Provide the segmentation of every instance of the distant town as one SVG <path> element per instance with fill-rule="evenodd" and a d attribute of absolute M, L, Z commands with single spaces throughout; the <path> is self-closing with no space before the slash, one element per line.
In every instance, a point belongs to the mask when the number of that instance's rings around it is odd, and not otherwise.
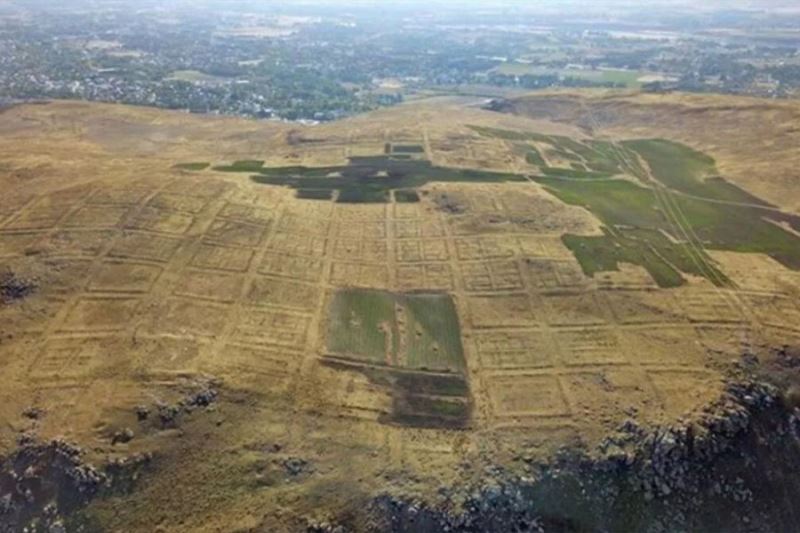
<path fill-rule="evenodd" d="M 795 97 L 800 89 L 800 17 L 745 11 L 723 11 L 700 15 L 622 14 L 610 19 L 594 12 L 528 13 L 525 7 L 494 9 L 466 19 L 457 10 L 427 13 L 417 5 L 358 8 L 346 14 L 328 12 L 324 6 L 232 8 L 222 16 L 197 9 L 145 7 L 133 14 L 110 6 L 61 14 L 12 4 L 0 12 L 0 102 L 45 99 L 79 99 L 291 121 L 326 121 L 432 94 L 451 93 L 500 97 L 517 92 L 558 87 L 601 87 L 659 91 L 673 90 L 755 95 L 778 98 Z"/>

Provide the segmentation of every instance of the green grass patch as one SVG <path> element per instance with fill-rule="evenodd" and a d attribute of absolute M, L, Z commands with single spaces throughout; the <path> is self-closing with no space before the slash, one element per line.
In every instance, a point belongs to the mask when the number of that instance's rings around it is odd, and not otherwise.
<path fill-rule="evenodd" d="M 563 159 L 585 166 L 589 171 L 613 174 L 624 172 L 627 166 L 620 155 L 624 148 L 615 146 L 608 142 L 595 140 L 579 141 L 568 137 L 556 135 L 545 135 L 536 133 L 524 132 L 477 126 L 469 126 L 475 131 L 484 136 L 506 140 L 536 142 L 549 145 L 553 152 Z M 537 149 L 536 154 L 526 155 L 527 162 L 542 167 L 547 167 L 546 163 Z"/>
<path fill-rule="evenodd" d="M 499 66 L 494 70 L 503 74 L 521 76 L 529 75 L 538 76 L 558 76 L 562 78 L 573 78 L 595 83 L 612 83 L 631 88 L 641 87 L 642 83 L 638 80 L 649 73 L 636 70 L 610 69 L 555 69 L 537 65 L 508 62 Z"/>
<path fill-rule="evenodd" d="M 329 315 L 330 319 L 327 342 L 328 348 L 331 352 L 350 356 L 377 364 L 394 364 L 399 337 L 394 330 L 396 320 L 395 318 L 394 299 L 391 293 L 379 291 L 361 290 L 343 290 L 336 293 L 331 304 Z"/>
<path fill-rule="evenodd" d="M 685 280 L 681 273 L 686 273 L 709 278 L 719 285 L 726 285 L 730 282 L 714 265 L 700 267 L 687 244 L 672 242 L 659 232 L 641 230 L 637 233 L 625 232 L 612 233 L 607 230 L 605 235 L 588 237 L 569 235 L 563 237 L 564 243 L 574 254 L 586 274 L 592 276 L 599 272 L 619 270 L 619 263 L 628 263 L 644 267 L 661 288 L 677 287 L 684 284 Z"/>
<path fill-rule="evenodd" d="M 652 190 L 628 181 L 620 180 L 560 180 L 549 176 L 535 179 L 544 185 L 553 194 L 566 203 L 584 207 L 591 211 L 608 226 L 625 226 L 669 230 L 669 225 L 660 210 L 655 196 Z"/>
<path fill-rule="evenodd" d="M 686 245 L 673 243 L 662 232 L 674 234 L 674 229 L 660 207 L 654 192 L 650 189 L 622 180 L 592 181 L 568 181 L 552 179 L 541 179 L 552 193 L 568 204 L 584 206 L 598 216 L 614 233 L 608 232 L 602 237 L 585 237 L 565 236 L 565 244 L 573 251 L 587 276 L 600 271 L 617 270 L 619 261 L 643 266 L 661 287 L 675 287 L 685 282 L 680 272 L 707 277 L 716 284 L 725 285 L 729 282 L 716 267 L 708 255 L 700 251 L 696 252 L 694 261 Z M 703 270 L 697 265 L 698 261 L 707 266 Z"/>
<path fill-rule="evenodd" d="M 569 169 L 563 168 L 545 167 L 540 170 L 545 176 L 556 177 L 564 177 L 572 179 L 593 180 L 602 179 L 607 179 L 611 177 L 611 174 L 606 172 L 596 172 L 581 170 L 574 168 Z"/>
<path fill-rule="evenodd" d="M 459 324 L 454 304 L 449 295 L 436 293 L 426 294 L 396 294 L 384 291 L 361 289 L 348 289 L 337 292 L 331 304 L 327 344 L 330 353 L 371 363 L 400 368 L 464 373 L 465 365 Z"/>
<path fill-rule="evenodd" d="M 525 181 L 524 177 L 514 174 L 465 169 L 458 169 L 434 166 L 428 160 L 401 160 L 385 156 L 357 157 L 351 158 L 349 165 L 340 167 L 288 167 L 260 168 L 252 178 L 257 183 L 288 186 L 297 189 L 307 189 L 339 191 L 337 202 L 346 203 L 380 203 L 389 202 L 391 190 L 410 190 L 419 188 L 432 181 L 461 182 L 486 182 Z"/>
<path fill-rule="evenodd" d="M 626 172 L 635 174 L 638 169 L 629 167 L 632 161 L 635 165 L 636 159 L 624 148 L 605 141 L 591 141 L 586 144 L 591 149 L 584 154 L 586 166 L 591 170 L 600 172 L 619 173 Z"/>
<path fill-rule="evenodd" d="M 392 145 L 392 153 L 419 154 L 424 153 L 424 148 L 422 145 L 412 144 L 400 144 L 396 145 Z"/>
<path fill-rule="evenodd" d="M 233 162 L 231 165 L 223 165 L 214 167 L 214 170 L 226 172 L 258 172 L 262 170 L 264 164 L 264 160 L 241 160 Z"/>
<path fill-rule="evenodd" d="M 555 147 L 553 152 L 561 158 L 573 162 L 581 162 L 584 160 L 580 156 L 572 152 Z"/>
<path fill-rule="evenodd" d="M 421 200 L 418 194 L 415 190 L 402 189 L 404 190 L 395 190 L 394 195 L 395 201 L 399 203 L 417 203 Z"/>
<path fill-rule="evenodd" d="M 333 191 L 326 189 L 297 189 L 296 197 L 300 199 L 323 200 L 332 200 Z"/>
<path fill-rule="evenodd" d="M 452 298 L 445 294 L 413 294 L 403 297 L 406 311 L 405 339 L 407 348 L 405 360 L 408 367 L 422 369 L 464 372 L 466 368 L 461 340 L 460 327 Z"/>
<path fill-rule="evenodd" d="M 530 147 L 525 155 L 526 162 L 529 164 L 535 165 L 539 167 L 546 167 L 547 165 L 545 161 L 542 157 L 539 151 L 535 147 Z"/>
<path fill-rule="evenodd" d="M 201 171 L 206 169 L 211 165 L 207 162 L 190 162 L 188 163 L 181 163 L 174 165 L 174 168 L 183 170 L 196 171 Z"/>
<path fill-rule="evenodd" d="M 696 243 L 710 249 L 766 254 L 790 268 L 800 269 L 800 238 L 769 221 L 783 222 L 795 228 L 800 227 L 800 217 L 778 213 L 754 207 L 742 207 L 715 203 L 665 192 L 664 196 L 668 214 L 652 189 L 621 180 L 560 180 L 552 178 L 537 178 L 550 192 L 568 204 L 583 206 L 591 211 L 618 235 L 612 242 L 607 239 L 598 242 L 590 249 L 586 248 L 579 260 L 588 275 L 599 270 L 593 264 L 608 266 L 622 260 L 644 266 L 662 286 L 674 286 L 671 273 L 659 274 L 650 253 L 654 253 L 662 262 L 667 261 L 682 272 L 705 276 L 715 283 L 725 284 L 724 278 L 707 254 L 696 252 L 707 266 L 703 269 L 698 268 L 695 260 L 689 260 L 685 248 L 677 246 L 663 236 L 662 231 L 684 241 L 687 236 L 671 222 L 677 219 Z M 634 249 L 627 252 L 608 247 L 613 251 L 601 255 L 602 249 L 611 245 Z M 570 246 L 578 257 L 579 247 Z M 608 259 L 610 254 L 616 261 Z"/>
<path fill-rule="evenodd" d="M 669 188 L 682 193 L 715 200 L 752 204 L 769 207 L 768 204 L 719 177 L 714 159 L 707 155 L 682 144 L 662 139 L 626 141 L 624 145 L 640 155 L 647 163 L 654 178 Z"/>
<path fill-rule="evenodd" d="M 705 276 L 717 284 L 728 283 L 709 257 L 700 250 L 690 253 L 686 245 L 672 243 L 664 234 L 710 249 L 766 254 L 790 268 L 800 269 L 800 238 L 776 224 L 781 223 L 800 232 L 800 217 L 775 211 L 766 203 L 719 177 L 713 158 L 679 143 L 658 139 L 633 140 L 618 144 L 599 140 L 580 141 L 565 137 L 474 126 L 473 130 L 485 136 L 523 142 L 547 143 L 555 153 L 572 163 L 568 169 L 540 166 L 543 177 L 535 178 L 557 197 L 568 204 L 582 206 L 594 213 L 613 232 L 603 237 L 573 240 L 569 244 L 587 274 L 616 269 L 619 262 L 624 261 L 644 266 L 661 286 L 675 286 L 680 272 Z M 640 179 L 641 186 L 630 181 L 606 179 L 622 171 Z M 650 176 L 665 187 L 658 196 Z M 651 170 L 648 174 L 640 161 L 644 161 Z"/>
<path fill-rule="evenodd" d="M 371 184 L 363 184 L 360 186 L 346 186 L 339 189 L 339 193 L 337 199 L 337 203 L 388 203 L 390 198 L 390 190 L 384 187 L 379 184 L 373 183 Z"/>
<path fill-rule="evenodd" d="M 409 395 L 404 399 L 407 406 L 406 415 L 415 415 L 419 413 L 424 413 L 429 416 L 449 418 L 460 418 L 465 416 L 468 406 L 465 402 L 451 399 L 434 398 L 425 396 L 413 395 Z"/>

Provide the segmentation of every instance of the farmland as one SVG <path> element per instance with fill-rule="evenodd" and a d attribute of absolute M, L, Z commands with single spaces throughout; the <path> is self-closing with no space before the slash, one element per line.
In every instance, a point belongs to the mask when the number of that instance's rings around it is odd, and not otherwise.
<path fill-rule="evenodd" d="M 359 369 L 374 382 L 388 387 L 393 398 L 393 408 L 388 420 L 408 425 L 462 427 L 469 422 L 469 390 L 464 374 L 466 367 L 456 309 L 448 295 L 419 293 L 399 295 L 376 291 L 354 289 L 341 291 L 335 295 L 331 304 L 327 345 L 334 367 L 347 368 L 347 359 L 370 365 Z"/>
<path fill-rule="evenodd" d="M 564 79 L 571 78 L 598 83 L 606 83 L 621 87 L 639 87 L 648 76 L 653 74 L 641 71 L 617 69 L 599 69 L 595 70 L 581 69 L 554 69 L 522 63 L 504 63 L 496 68 L 496 72 L 507 75 L 525 76 L 523 75 L 542 76 L 553 75 Z"/>
<path fill-rule="evenodd" d="M 373 363 L 402 367 L 450 372 L 464 372 L 465 366 L 460 331 L 454 306 L 447 295 L 425 294 L 413 294 L 396 296 L 375 291 L 349 290 L 336 294 L 330 312 L 331 317 L 328 346 L 332 353 L 364 359 Z"/>

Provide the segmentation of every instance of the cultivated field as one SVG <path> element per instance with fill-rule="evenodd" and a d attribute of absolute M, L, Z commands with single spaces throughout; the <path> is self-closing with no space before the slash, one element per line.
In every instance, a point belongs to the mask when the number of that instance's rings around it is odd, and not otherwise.
<path fill-rule="evenodd" d="M 0 114 L 0 274 L 2 287 L 0 355 L 0 456 L 15 452 L 21 434 L 43 441 L 60 436 L 84 449 L 81 461 L 96 465 L 152 453 L 131 488 L 94 498 L 75 520 L 124 531 L 289 530 L 345 512 L 357 517 L 367 501 L 380 494 L 412 495 L 436 502 L 447 498 L 440 488 L 480 480 L 491 466 L 523 473 L 525 461 L 547 461 L 559 447 L 577 446 L 590 452 L 631 418 L 644 427 L 693 420 L 720 395 L 725 379 L 746 352 L 768 358 L 772 347 L 800 343 L 800 200 L 790 181 L 797 135 L 789 126 L 800 112 L 796 104 L 760 102 L 758 111 L 787 126 L 768 137 L 758 128 L 723 129 L 737 119 L 750 125 L 752 101 L 679 96 L 591 96 L 555 94 L 515 102 L 506 114 L 482 110 L 472 98 L 425 100 L 314 128 L 122 107 L 62 102 L 14 107 Z M 674 110 L 703 126 L 676 128 Z"/>

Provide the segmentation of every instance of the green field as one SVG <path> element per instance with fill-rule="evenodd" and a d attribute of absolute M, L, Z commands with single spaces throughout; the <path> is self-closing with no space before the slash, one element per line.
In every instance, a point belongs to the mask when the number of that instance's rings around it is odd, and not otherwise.
<path fill-rule="evenodd" d="M 579 180 L 604 180 L 611 177 L 611 174 L 604 172 L 596 172 L 584 170 L 577 164 L 573 164 L 573 167 L 568 169 L 560 168 L 545 167 L 540 170 L 545 176 L 569 178 Z"/>
<path fill-rule="evenodd" d="M 301 199 L 322 200 L 331 200 L 333 195 L 333 191 L 326 189 L 298 189 L 296 193 L 296 197 Z"/>
<path fill-rule="evenodd" d="M 469 425 L 471 404 L 459 324 L 455 307 L 450 295 L 439 293 L 423 293 L 401 294 L 369 289 L 345 289 L 336 293 L 331 303 L 327 333 L 327 347 L 329 354 L 324 363 L 335 369 L 360 372 L 376 385 L 386 389 L 392 398 L 392 410 L 381 417 L 384 422 L 416 427 L 461 428 Z"/>
<path fill-rule="evenodd" d="M 530 75 L 536 76 L 551 75 L 556 75 L 563 78 L 574 78 L 597 83 L 612 83 L 624 85 L 624 86 L 634 88 L 643 85 L 638 80 L 649 73 L 645 72 L 617 69 L 599 70 L 555 69 L 520 63 L 505 63 L 494 70 L 502 74 L 519 76 Z"/>
<path fill-rule="evenodd" d="M 174 165 L 174 169 L 175 168 L 183 170 L 196 171 L 201 171 L 207 169 L 210 165 L 210 163 L 204 162 L 190 162 L 188 163 L 181 163 Z"/>
<path fill-rule="evenodd" d="M 395 363 L 398 342 L 399 338 L 394 329 L 395 319 L 394 298 L 390 293 L 366 290 L 343 290 L 336 294 L 331 304 L 327 343 L 329 351 L 359 358 L 373 363 L 391 365 Z"/>
<path fill-rule="evenodd" d="M 542 157 L 540 153 L 535 147 L 530 146 L 526 148 L 525 157 L 527 163 L 533 165 L 541 167 L 545 167 L 546 163 Z"/>
<path fill-rule="evenodd" d="M 670 189 L 682 193 L 709 199 L 752 204 L 769 207 L 769 205 L 732 184 L 728 183 L 719 176 L 714 159 L 685 145 L 661 139 L 626 141 L 623 145 L 637 153 L 648 165 L 654 178 Z"/>
<path fill-rule="evenodd" d="M 606 141 L 570 139 L 566 137 L 473 126 L 475 131 L 484 136 L 543 145 L 570 163 L 570 168 L 556 168 L 543 165 L 545 157 L 537 150 L 529 152 L 527 161 L 538 166 L 542 176 L 534 178 L 565 203 L 584 207 L 594 213 L 607 227 L 606 235 L 599 237 L 565 236 L 565 242 L 575 254 L 587 274 L 617 269 L 620 261 L 644 266 L 661 286 L 672 287 L 685 282 L 680 272 L 703 276 L 720 286 L 729 283 L 703 249 L 764 253 L 792 269 L 800 269 L 800 238 L 775 224 L 780 222 L 800 231 L 800 217 L 775 211 L 768 204 L 721 178 L 711 157 L 682 144 L 661 139 L 632 140 L 617 144 Z M 617 173 L 625 173 L 638 179 L 641 184 L 612 178 Z"/>
<path fill-rule="evenodd" d="M 395 191 L 394 194 L 395 201 L 399 203 L 417 203 L 421 200 L 418 194 L 415 190 L 400 189 Z"/>
<path fill-rule="evenodd" d="M 570 168 L 552 167 L 548 165 L 542 153 L 537 147 L 529 144 L 514 148 L 520 151 L 525 150 L 526 162 L 536 166 L 546 175 L 551 176 L 561 175 L 565 177 L 584 178 L 610 177 L 612 175 L 639 169 L 630 169 L 629 167 L 635 159 L 626 147 L 615 146 L 606 141 L 592 140 L 584 140 L 580 141 L 563 136 L 506 130 L 486 127 L 472 126 L 472 129 L 483 136 L 519 142 L 537 143 L 545 146 L 549 152 L 571 162 Z M 598 173 L 586 175 L 579 172 Z M 572 172 L 577 170 L 578 174 Z"/>
<path fill-rule="evenodd" d="M 327 345 L 330 353 L 375 364 L 399 368 L 464 373 L 465 365 L 459 325 L 454 305 L 450 296 L 445 294 L 395 294 L 384 291 L 361 289 L 348 289 L 337 292 L 331 304 Z"/>
<path fill-rule="evenodd" d="M 486 182 L 525 181 L 523 176 L 507 173 L 437 167 L 426 160 L 400 159 L 394 156 L 375 156 L 371 157 L 352 157 L 348 166 L 314 167 L 281 167 L 265 168 L 261 161 L 240 161 L 225 167 L 215 167 L 216 170 L 251 173 L 254 181 L 264 184 L 288 186 L 298 190 L 305 189 L 339 191 L 337 201 L 341 203 L 384 203 L 390 201 L 391 191 L 411 191 L 433 181 L 466 182 Z M 409 194 L 401 193 L 401 198 L 410 200 Z"/>
<path fill-rule="evenodd" d="M 660 198 L 653 189 L 622 180 L 566 180 L 554 178 L 536 178 L 552 193 L 566 203 L 585 207 L 596 215 L 614 234 L 603 237 L 585 237 L 567 236 L 564 240 L 576 255 L 587 274 L 616 269 L 617 261 L 625 261 L 645 267 L 660 285 L 667 287 L 676 285 L 675 270 L 707 277 L 716 284 L 723 285 L 728 282 L 701 248 L 696 245 L 689 261 L 680 259 L 689 253 L 686 245 L 674 243 L 665 237 L 665 233 L 683 242 L 689 237 L 704 248 L 731 251 L 764 253 L 793 269 L 800 269 L 800 238 L 764 219 L 769 218 L 800 228 L 800 218 L 755 208 L 721 204 L 663 191 Z"/>
<path fill-rule="evenodd" d="M 644 140 L 628 141 L 619 146 L 597 141 L 579 143 L 552 136 L 550 143 L 581 156 L 589 169 L 618 168 L 639 179 L 642 185 L 627 180 L 604 179 L 608 174 L 565 169 L 541 168 L 543 176 L 535 179 L 565 203 L 585 207 L 596 215 L 608 229 L 604 237 L 565 236 L 564 241 L 573 252 L 587 274 L 617 269 L 620 261 L 644 266 L 661 287 L 674 287 L 684 282 L 680 272 L 702 276 L 719 285 L 730 283 L 703 249 L 764 253 L 792 269 L 800 269 L 800 238 L 775 224 L 784 223 L 800 231 L 800 217 L 771 210 L 768 204 L 720 178 L 713 159 L 684 145 L 666 140 Z M 640 161 L 651 169 L 647 173 Z"/>
<path fill-rule="evenodd" d="M 240 160 L 228 165 L 215 166 L 213 170 L 227 172 L 258 172 L 262 170 L 264 164 L 264 160 Z"/>
<path fill-rule="evenodd" d="M 404 144 L 406 145 L 398 144 L 393 144 L 391 147 L 391 152 L 396 154 L 400 153 L 401 154 L 420 154 L 424 153 L 424 147 L 420 145 L 414 144 Z"/>
<path fill-rule="evenodd" d="M 643 266 L 661 288 L 680 287 L 685 281 L 682 272 L 702 277 L 711 277 L 718 285 L 728 284 L 727 278 L 714 266 L 698 265 L 695 254 L 686 244 L 670 242 L 662 233 L 642 229 L 637 232 L 611 233 L 607 228 L 604 236 L 591 237 L 568 235 L 563 236 L 564 243 L 574 254 L 586 274 L 591 276 L 598 272 L 618 270 L 621 262 Z"/>

